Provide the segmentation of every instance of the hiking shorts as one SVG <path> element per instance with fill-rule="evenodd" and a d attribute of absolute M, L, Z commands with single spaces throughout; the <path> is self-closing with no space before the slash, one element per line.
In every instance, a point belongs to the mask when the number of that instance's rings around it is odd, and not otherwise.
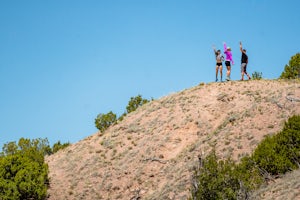
<path fill-rule="evenodd" d="M 247 73 L 246 68 L 247 70 L 247 63 L 242 63 L 241 66 L 241 72 L 243 72 Z"/>
<path fill-rule="evenodd" d="M 231 66 L 231 65 L 230 61 L 225 61 L 225 65 L 227 66 Z"/>

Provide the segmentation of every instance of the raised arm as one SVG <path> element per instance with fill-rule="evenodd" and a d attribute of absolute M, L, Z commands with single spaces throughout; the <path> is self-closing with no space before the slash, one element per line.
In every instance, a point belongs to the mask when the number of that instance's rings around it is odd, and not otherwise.
<path fill-rule="evenodd" d="M 212 47 L 214 51 L 215 54 L 217 54 L 217 52 L 214 44 Z"/>
<path fill-rule="evenodd" d="M 224 52 L 228 51 L 227 50 L 227 46 L 225 42 L 223 42 L 224 46 Z"/>
<path fill-rule="evenodd" d="M 243 52 L 242 43 L 241 41 L 240 44 L 240 51 Z"/>

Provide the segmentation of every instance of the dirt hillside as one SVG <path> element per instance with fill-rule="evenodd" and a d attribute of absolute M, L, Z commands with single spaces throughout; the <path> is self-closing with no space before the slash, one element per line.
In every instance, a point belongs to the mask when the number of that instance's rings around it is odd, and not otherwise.
<path fill-rule="evenodd" d="M 264 136 L 276 133 L 282 128 L 285 121 L 294 114 L 300 114 L 300 82 L 290 81 L 260 80 L 262 81 L 238 81 L 218 83 L 202 84 L 186 90 L 166 96 L 142 106 L 138 110 L 127 115 L 124 120 L 111 127 L 103 134 L 98 132 L 83 140 L 78 142 L 59 152 L 46 158 L 50 172 L 49 200 L 98 199 L 156 199 L 178 199 L 186 200 L 190 194 L 189 190 L 191 182 L 191 176 L 198 161 L 198 156 L 205 156 L 215 146 L 219 157 L 232 157 L 236 160 L 240 159 L 243 155 L 251 153 Z"/>

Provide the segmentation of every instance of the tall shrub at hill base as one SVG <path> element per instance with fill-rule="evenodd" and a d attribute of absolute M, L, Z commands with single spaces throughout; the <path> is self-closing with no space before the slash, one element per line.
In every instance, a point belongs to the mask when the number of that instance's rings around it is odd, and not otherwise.
<path fill-rule="evenodd" d="M 38 139 L 33 140 L 21 138 L 18 143 L 18 145 L 14 142 L 9 143 L 3 147 L 3 151 L 0 158 L 0 200 L 11 199 L 15 200 L 32 199 L 38 200 L 45 199 L 47 190 L 47 186 L 49 181 L 48 176 L 48 166 L 44 162 L 44 155 L 51 149 L 47 141 L 48 140 Z"/>
<path fill-rule="evenodd" d="M 254 152 L 252 158 L 259 168 L 263 169 L 272 175 L 282 174 L 288 171 L 295 169 L 299 167 L 300 159 L 300 116 L 293 116 L 286 122 L 284 127 L 282 131 L 275 135 L 266 137 L 258 146 Z"/>
<path fill-rule="evenodd" d="M 250 191 L 258 187 L 262 180 L 257 170 L 254 169 L 252 164 L 247 160 L 245 158 L 241 165 L 236 165 L 231 159 L 223 160 L 218 160 L 214 150 L 203 160 L 202 166 L 195 172 L 194 179 L 196 182 L 192 191 L 192 199 L 235 199 L 239 196 L 247 197 Z"/>
<path fill-rule="evenodd" d="M 41 165 L 37 162 L 33 161 L 27 157 L 24 157 L 20 154 L 14 154 L 16 155 L 11 155 L 5 158 L 0 160 L 0 199 L 44 199 L 46 196 L 47 188 L 45 184 L 49 178 L 47 176 L 48 172 L 48 168 L 46 164 Z M 5 185 L 8 181 L 9 185 Z"/>
<path fill-rule="evenodd" d="M 214 151 L 204 158 L 200 165 L 199 169 L 195 170 L 194 181 L 192 189 L 192 199 L 248 199 L 251 192 L 259 187 L 264 181 L 265 173 L 269 173 L 269 175 L 275 175 L 286 172 L 299 167 L 300 159 L 300 116 L 293 116 L 286 122 L 282 131 L 275 135 L 266 137 L 257 147 L 252 155 L 243 157 L 240 163 L 236 164 L 229 159 L 219 162 Z"/>

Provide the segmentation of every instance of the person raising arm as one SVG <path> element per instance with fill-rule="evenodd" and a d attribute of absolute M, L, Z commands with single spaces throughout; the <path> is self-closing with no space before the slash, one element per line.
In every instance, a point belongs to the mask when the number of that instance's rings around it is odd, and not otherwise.
<path fill-rule="evenodd" d="M 227 81 L 232 80 L 230 79 L 231 71 L 231 64 L 234 65 L 234 60 L 233 62 L 231 49 L 229 46 L 228 48 L 225 42 L 223 43 L 224 45 L 224 53 L 226 56 L 225 64 L 227 69 L 226 78 Z"/>
<path fill-rule="evenodd" d="M 244 80 L 244 75 L 246 74 L 248 78 L 249 81 L 251 78 L 247 72 L 248 56 L 246 53 L 246 49 L 243 49 L 242 44 L 242 42 L 240 42 L 240 50 L 242 54 L 241 57 L 241 80 Z"/>
<path fill-rule="evenodd" d="M 218 80 L 218 72 L 220 69 L 220 73 L 221 83 L 222 81 L 222 71 L 223 65 L 222 67 L 222 62 L 224 59 L 223 55 L 221 54 L 221 50 L 216 50 L 215 46 L 213 44 L 213 48 L 216 58 L 216 83 Z"/>

